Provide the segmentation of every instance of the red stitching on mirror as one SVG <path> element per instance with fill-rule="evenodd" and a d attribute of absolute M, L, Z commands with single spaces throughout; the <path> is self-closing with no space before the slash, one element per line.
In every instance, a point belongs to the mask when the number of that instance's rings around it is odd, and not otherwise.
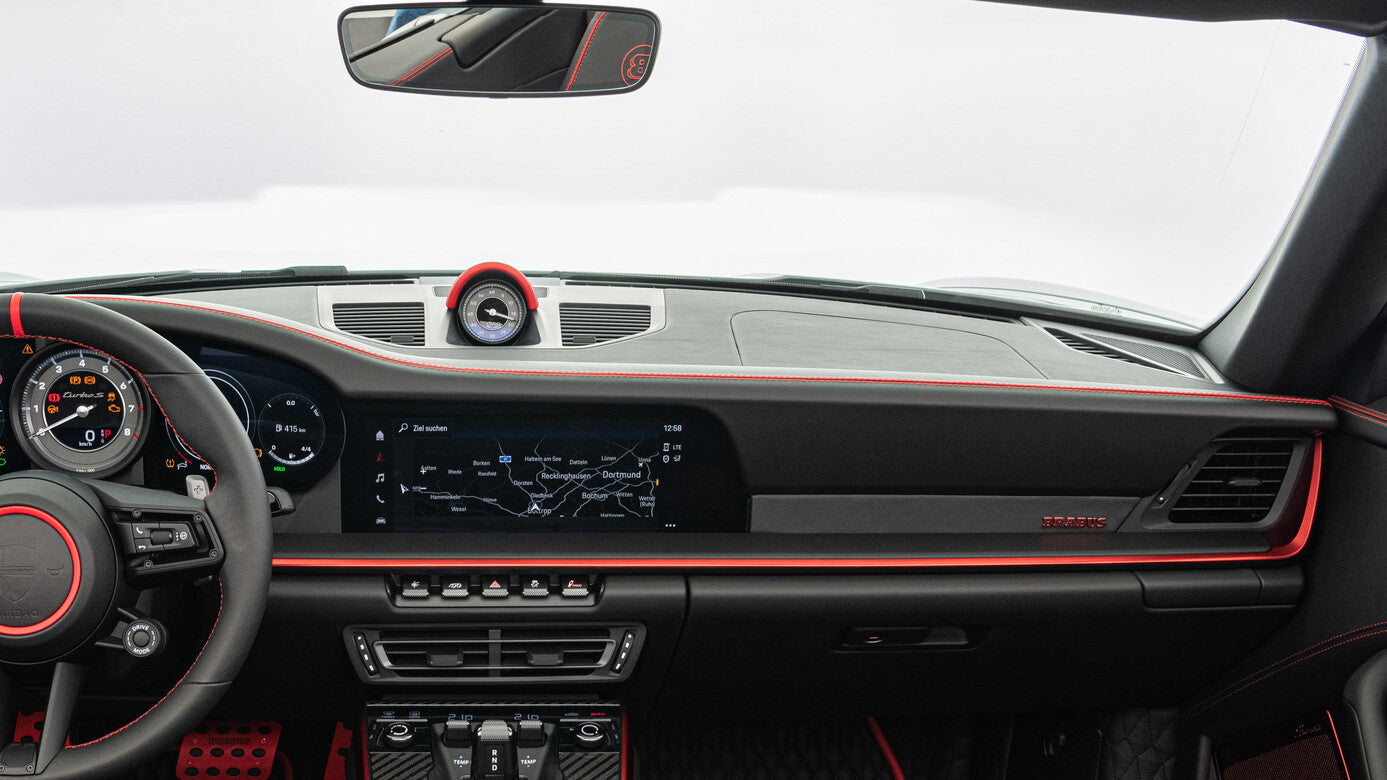
<path fill-rule="evenodd" d="M 590 46 L 592 40 L 607 12 L 603 11 L 596 16 L 588 33 L 582 51 L 571 75 L 568 83 L 565 87 L 565 92 L 570 91 L 579 74 Z"/>
<path fill-rule="evenodd" d="M 390 82 L 391 86 L 401 86 L 407 84 L 452 51 L 450 47 L 443 49 L 417 65 L 410 71 L 395 80 Z"/>

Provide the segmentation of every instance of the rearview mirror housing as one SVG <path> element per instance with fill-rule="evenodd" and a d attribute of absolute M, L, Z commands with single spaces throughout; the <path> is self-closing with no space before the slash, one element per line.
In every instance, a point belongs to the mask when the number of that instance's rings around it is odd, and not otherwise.
<path fill-rule="evenodd" d="M 659 38 L 659 21 L 653 13 L 638 9 L 601 6 L 546 4 L 469 3 L 451 4 L 357 6 L 344 11 L 339 18 L 339 38 L 346 67 L 355 81 L 370 88 L 417 93 L 494 97 L 550 97 L 624 93 L 640 88 L 648 80 Z"/>

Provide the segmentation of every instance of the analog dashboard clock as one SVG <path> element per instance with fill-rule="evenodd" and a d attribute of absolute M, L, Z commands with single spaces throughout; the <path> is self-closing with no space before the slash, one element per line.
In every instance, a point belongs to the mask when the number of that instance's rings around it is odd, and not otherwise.
<path fill-rule="evenodd" d="M 515 343 L 532 327 L 533 313 L 538 307 L 536 292 L 522 273 L 507 265 L 499 263 L 485 263 L 470 268 L 462 274 L 454 284 L 447 299 L 447 305 L 451 309 L 459 332 L 469 343 L 485 346 L 499 346 Z"/>

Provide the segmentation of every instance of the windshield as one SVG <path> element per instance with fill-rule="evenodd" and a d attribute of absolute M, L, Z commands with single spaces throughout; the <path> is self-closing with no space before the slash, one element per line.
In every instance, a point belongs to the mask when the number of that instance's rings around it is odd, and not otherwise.
<path fill-rule="evenodd" d="M 345 71 L 335 31 L 344 2 L 85 3 L 0 32 L 0 88 L 7 110 L 0 128 L 0 271 L 45 279 L 172 269 L 263 269 L 294 265 L 345 265 L 353 269 L 459 269 L 487 259 L 532 269 L 690 275 L 801 275 L 1097 302 L 1130 301 L 1195 326 L 1212 320 L 1236 300 L 1267 255 L 1306 179 L 1357 63 L 1362 39 L 1291 22 L 1190 23 L 952 0 L 843 3 L 642 2 L 662 19 L 661 45 L 647 84 L 630 94 L 584 98 L 495 100 L 392 93 L 361 88 Z"/>

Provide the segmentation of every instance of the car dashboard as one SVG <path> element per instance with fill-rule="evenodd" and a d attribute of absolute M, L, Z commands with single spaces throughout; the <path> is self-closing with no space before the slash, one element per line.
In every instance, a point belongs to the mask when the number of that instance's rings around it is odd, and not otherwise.
<path fill-rule="evenodd" d="M 470 300 L 445 276 L 398 282 L 213 290 L 162 296 L 81 296 L 145 323 L 195 359 L 237 414 L 261 464 L 273 510 L 274 574 L 266 617 L 242 676 L 262 684 L 231 691 L 227 710 L 341 716 L 366 709 L 367 763 L 428 759 L 427 740 L 387 739 L 407 703 L 425 726 L 460 716 L 437 698 L 505 695 L 521 701 L 580 701 L 634 717 L 869 713 L 1112 706 L 1133 697 L 1165 702 L 1192 693 L 1266 637 L 1295 607 L 1305 583 L 1295 557 L 1307 543 L 1318 493 L 1322 437 L 1336 422 L 1324 401 L 1240 392 L 1196 351 L 1177 343 L 1073 323 L 730 290 L 584 282 L 533 275 L 531 320 L 504 345 L 477 343 L 450 309 Z M 8 394 L 2 471 L 62 467 L 33 443 L 36 383 L 72 381 L 73 346 L 29 337 L 3 345 L 0 390 Z M 68 469 L 195 496 L 215 488 L 215 476 L 154 407 L 146 410 L 118 460 Z M 62 431 L 71 440 L 104 435 L 96 410 Z M 619 719 L 598 718 L 604 750 L 621 743 Z"/>

